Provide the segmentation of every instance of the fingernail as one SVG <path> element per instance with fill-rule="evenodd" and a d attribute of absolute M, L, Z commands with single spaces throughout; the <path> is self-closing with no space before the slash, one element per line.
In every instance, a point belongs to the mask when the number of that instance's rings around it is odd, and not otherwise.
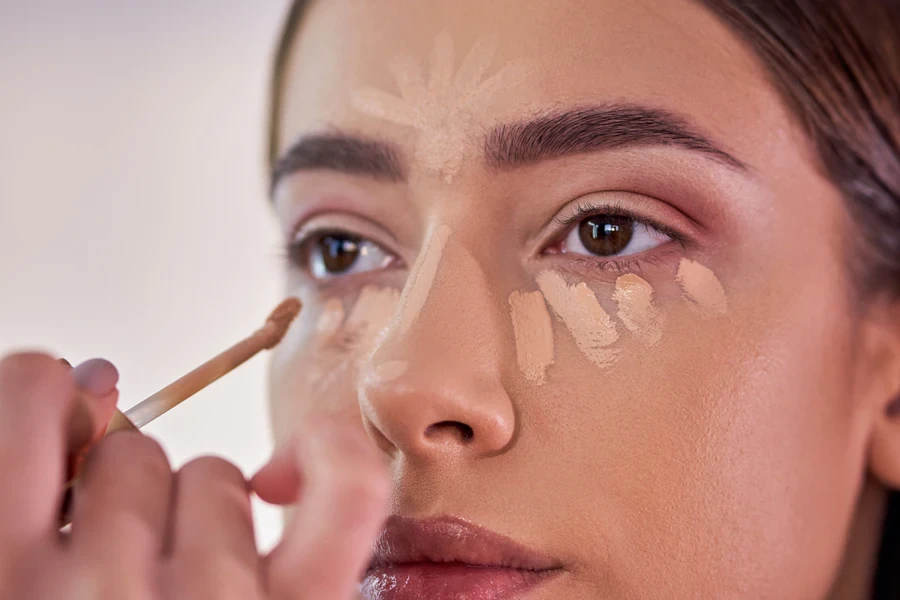
<path fill-rule="evenodd" d="M 105 396 L 114 390 L 118 381 L 119 375 L 114 365 L 108 361 L 103 359 L 92 359 L 82 363 L 75 368 L 72 373 L 77 386 L 85 390 L 98 397 Z"/>

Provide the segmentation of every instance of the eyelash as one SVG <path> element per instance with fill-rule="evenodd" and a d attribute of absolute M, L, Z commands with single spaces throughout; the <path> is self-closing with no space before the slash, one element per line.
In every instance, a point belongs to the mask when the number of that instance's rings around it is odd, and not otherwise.
<path fill-rule="evenodd" d="M 615 216 L 646 225 L 666 235 L 683 250 L 687 250 L 690 243 L 689 238 L 679 231 L 665 224 L 650 218 L 618 203 L 599 204 L 577 203 L 571 213 L 566 216 L 557 216 L 553 220 L 559 230 L 547 247 L 551 247 L 560 244 L 577 224 L 586 219 L 602 215 Z M 645 265 L 660 266 L 663 262 L 663 257 L 654 250 L 616 258 L 591 257 L 586 255 L 567 254 L 567 262 L 577 271 L 596 271 L 602 274 L 607 273 L 622 274 L 630 272 L 640 272 Z M 546 254 L 546 248 L 541 254 Z"/>
<path fill-rule="evenodd" d="M 577 203 L 569 215 L 563 216 L 559 215 L 552 219 L 559 231 L 540 254 L 547 255 L 547 249 L 561 243 L 577 224 L 586 219 L 602 215 L 615 216 L 646 225 L 664 234 L 686 251 L 691 241 L 679 231 L 617 203 L 600 204 Z M 575 271 L 622 274 L 629 272 L 640 272 L 645 265 L 658 266 L 662 264 L 664 257 L 653 250 L 632 255 L 607 258 L 570 253 L 566 255 L 566 262 L 569 268 Z M 290 238 L 280 251 L 281 259 L 289 269 L 308 269 L 304 265 L 308 260 L 297 260 L 298 256 L 306 257 L 315 242 L 325 236 L 332 235 L 366 238 L 350 231 L 332 227 L 309 230 L 301 239 Z M 347 276 L 334 277 L 335 282 Z"/>

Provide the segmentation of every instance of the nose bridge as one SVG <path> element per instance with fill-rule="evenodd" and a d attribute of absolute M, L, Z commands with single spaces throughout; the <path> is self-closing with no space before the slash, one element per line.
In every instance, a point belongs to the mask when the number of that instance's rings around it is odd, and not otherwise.
<path fill-rule="evenodd" d="M 402 295 L 398 313 L 381 344 L 362 372 L 360 396 L 367 425 L 376 430 L 376 437 L 406 453 L 433 454 L 452 445 L 466 445 L 481 454 L 499 452 L 512 439 L 514 414 L 511 401 L 502 384 L 501 369 L 506 352 L 502 330 L 504 316 L 497 295 L 480 263 L 448 227 L 442 226 L 435 231 L 411 273 Z"/>

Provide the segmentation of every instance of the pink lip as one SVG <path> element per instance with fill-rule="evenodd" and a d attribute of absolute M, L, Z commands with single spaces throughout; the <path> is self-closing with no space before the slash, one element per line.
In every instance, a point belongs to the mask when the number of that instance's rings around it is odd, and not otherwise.
<path fill-rule="evenodd" d="M 562 572 L 560 564 L 511 540 L 455 517 L 445 517 L 423 520 L 395 516 L 390 518 L 375 544 L 374 557 L 362 583 L 364 597 L 368 600 L 505 600 L 515 598 Z"/>

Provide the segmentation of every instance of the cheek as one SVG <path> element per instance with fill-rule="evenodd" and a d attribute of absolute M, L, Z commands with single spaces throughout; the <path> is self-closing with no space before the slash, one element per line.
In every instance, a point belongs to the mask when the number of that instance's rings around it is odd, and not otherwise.
<path fill-rule="evenodd" d="M 400 292 L 392 288 L 367 287 L 362 289 L 357 297 L 345 301 L 334 298 L 324 302 L 319 309 L 309 311 L 296 321 L 281 344 L 274 349 L 269 371 L 269 385 L 273 430 L 277 441 L 281 441 L 293 431 L 295 423 L 314 412 L 358 412 L 357 385 L 359 368 L 375 350 L 385 330 L 396 312 Z"/>
<path fill-rule="evenodd" d="M 613 365 L 600 370 L 589 363 L 563 332 L 556 335 L 558 352 L 554 372 L 543 393 L 562 397 L 557 414 L 541 423 L 555 448 L 544 456 L 554 480 L 549 489 L 583 489 L 575 501 L 577 511 L 597 518 L 605 537 L 600 543 L 585 537 L 584 546 L 597 548 L 599 562 L 620 562 L 610 572 L 625 573 L 655 565 L 654 573 L 642 583 L 620 582 L 623 588 L 646 584 L 648 590 L 709 585 L 706 589 L 759 589 L 760 575 L 795 581 L 799 596 L 823 584 L 837 561 L 863 462 L 865 432 L 864 418 L 851 402 L 852 357 L 842 350 L 853 346 L 853 327 L 836 309 L 813 308 L 801 299 L 794 305 L 765 306 L 758 297 L 729 296 L 728 314 L 704 318 L 692 305 L 665 306 L 665 330 L 658 344 L 648 347 L 624 335 L 618 343 L 621 353 Z M 702 573 L 714 574 L 718 581 L 702 583 Z M 754 557 L 752 561 L 734 560 L 739 556 Z M 571 507 L 571 498 L 558 501 Z"/>

